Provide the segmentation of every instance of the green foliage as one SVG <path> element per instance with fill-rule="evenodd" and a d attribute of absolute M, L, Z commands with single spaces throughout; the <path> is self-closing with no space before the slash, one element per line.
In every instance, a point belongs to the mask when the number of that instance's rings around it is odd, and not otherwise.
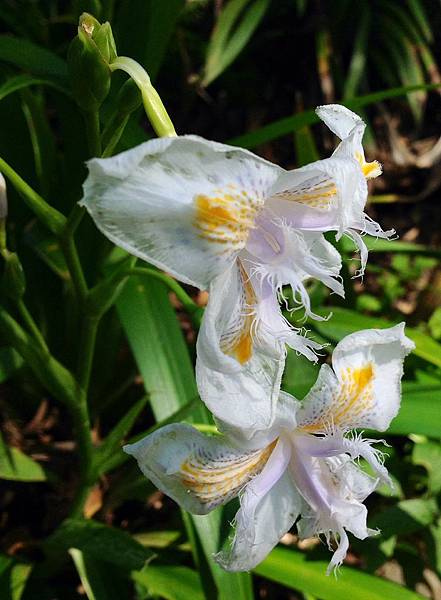
<path fill-rule="evenodd" d="M 392 600 L 421 600 L 422 596 L 395 584 L 346 567 L 342 567 L 339 579 L 329 577 L 325 574 L 327 562 L 319 560 L 311 560 L 303 553 L 276 548 L 265 561 L 255 569 L 256 573 L 293 589 L 304 591 L 324 600 L 341 600 L 341 598 L 350 598 L 354 600 L 382 600 L 386 597 Z"/>

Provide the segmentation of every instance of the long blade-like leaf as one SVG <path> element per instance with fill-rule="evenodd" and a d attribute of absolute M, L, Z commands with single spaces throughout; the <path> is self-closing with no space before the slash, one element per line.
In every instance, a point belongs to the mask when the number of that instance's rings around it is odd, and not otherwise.
<path fill-rule="evenodd" d="M 161 282 L 153 281 L 149 282 L 147 287 L 145 280 L 132 278 L 126 286 L 117 303 L 117 309 L 136 361 L 144 381 L 145 387 L 150 396 L 152 408 L 157 420 L 162 420 L 194 399 L 197 395 L 193 369 L 176 315 L 169 302 L 167 289 Z M 216 511 L 207 516 L 192 516 L 193 521 L 221 598 L 243 600 L 252 598 L 250 578 L 249 574 L 229 574 L 219 568 L 213 561 L 212 554 L 219 550 L 220 541 L 221 513 Z M 202 403 L 200 408 L 195 410 L 193 418 L 199 422 L 207 422 L 207 415 Z"/>

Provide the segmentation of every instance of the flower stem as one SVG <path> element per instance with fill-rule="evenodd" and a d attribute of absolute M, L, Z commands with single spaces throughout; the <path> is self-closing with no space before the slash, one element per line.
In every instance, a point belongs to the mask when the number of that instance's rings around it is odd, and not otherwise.
<path fill-rule="evenodd" d="M 78 396 L 78 400 L 75 405 L 75 409 L 71 411 L 77 443 L 79 464 L 80 468 L 80 480 L 74 497 L 69 515 L 71 517 L 78 517 L 82 516 L 84 506 L 89 493 L 95 482 L 95 475 L 93 467 L 93 447 L 90 428 L 90 422 L 87 404 L 87 396 L 82 390 Z"/>
<path fill-rule="evenodd" d="M 51 231 L 56 235 L 60 234 L 66 223 L 66 219 L 64 215 L 50 205 L 17 174 L 13 168 L 0 157 L 0 172 L 5 175 L 20 194 L 28 206 L 32 211 L 45 225 Z"/>
<path fill-rule="evenodd" d="M 91 157 L 100 157 L 102 152 L 101 145 L 100 125 L 99 114 L 99 110 L 92 110 L 88 111 L 83 111 L 83 117 L 85 122 L 89 153 Z"/>
<path fill-rule="evenodd" d="M 84 304 L 87 294 L 87 285 L 84 274 L 82 269 L 77 250 L 76 245 L 72 236 L 68 230 L 60 236 L 60 245 L 64 255 L 71 279 L 74 289 L 80 304 Z"/>
<path fill-rule="evenodd" d="M 80 386 L 85 395 L 87 395 L 92 367 L 94 354 L 97 331 L 99 320 L 98 318 L 87 315 L 84 318 L 80 338 L 80 343 L 77 367 L 77 379 Z"/>
<path fill-rule="evenodd" d="M 134 60 L 128 57 L 118 56 L 109 66 L 112 71 L 117 70 L 123 70 L 131 77 L 138 87 L 141 93 L 144 106 L 147 115 L 154 130 L 159 137 L 164 137 L 176 136 L 176 131 L 158 93 L 152 84 L 149 76 L 143 67 Z"/>
<path fill-rule="evenodd" d="M 21 317 L 28 330 L 33 336 L 36 342 L 40 345 L 43 350 L 47 352 L 49 351 L 43 336 L 40 331 L 33 318 L 22 299 L 18 299 L 17 302 L 17 307 Z"/>

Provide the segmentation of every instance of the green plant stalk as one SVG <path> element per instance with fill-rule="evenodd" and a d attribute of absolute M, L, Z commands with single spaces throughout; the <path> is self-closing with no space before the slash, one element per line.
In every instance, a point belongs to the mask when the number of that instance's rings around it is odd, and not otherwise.
<path fill-rule="evenodd" d="M 71 411 L 77 442 L 78 454 L 80 469 L 80 480 L 71 507 L 69 517 L 81 517 L 82 515 L 84 506 L 90 491 L 95 483 L 96 477 L 93 466 L 93 460 L 94 450 L 92 442 L 90 427 L 90 422 L 87 403 L 87 394 L 81 391 L 75 404 L 75 410 Z"/>
<path fill-rule="evenodd" d="M 142 66 L 134 60 L 128 57 L 120 56 L 115 59 L 109 66 L 111 71 L 122 70 L 128 74 L 136 84 L 141 92 L 144 108 L 151 124 L 156 133 L 160 137 L 165 137 L 176 136 L 176 131 L 158 93 L 152 84 L 149 76 Z"/>
<path fill-rule="evenodd" d="M 9 164 L 0 157 L 0 172 L 6 176 L 23 198 L 25 202 L 32 211 L 44 224 L 50 231 L 56 235 L 60 235 L 66 224 L 66 219 L 64 215 L 50 205 L 22 179 Z"/>
<path fill-rule="evenodd" d="M 86 133 L 88 145 L 89 153 L 91 157 L 100 157 L 102 152 L 101 143 L 99 112 L 98 110 L 91 110 L 89 111 L 83 111 L 83 116 L 85 123 Z"/>
<path fill-rule="evenodd" d="M 120 121 L 117 125 L 110 138 L 102 153 L 102 158 L 106 158 L 111 156 L 120 139 L 129 120 L 130 114 L 123 116 Z"/>
<path fill-rule="evenodd" d="M 75 242 L 69 230 L 70 229 L 65 229 L 59 237 L 60 246 L 63 252 L 75 292 L 81 305 L 84 305 L 88 291 L 86 282 L 79 258 Z"/>
<path fill-rule="evenodd" d="M 100 317 L 91 316 L 86 314 L 83 321 L 80 338 L 77 369 L 77 380 L 85 396 L 87 397 L 93 361 L 97 330 Z"/>

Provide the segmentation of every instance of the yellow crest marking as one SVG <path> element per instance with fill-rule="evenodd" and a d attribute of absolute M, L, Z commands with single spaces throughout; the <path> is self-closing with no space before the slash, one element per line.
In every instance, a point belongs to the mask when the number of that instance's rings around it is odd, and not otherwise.
<path fill-rule="evenodd" d="M 242 303 L 242 313 L 239 317 L 239 321 L 228 331 L 223 334 L 220 343 L 221 350 L 226 354 L 235 358 L 240 364 L 244 364 L 251 358 L 253 351 L 253 344 L 251 332 L 254 320 L 253 307 L 258 302 L 252 285 L 242 263 L 238 260 L 239 269 L 243 292 Z"/>
<path fill-rule="evenodd" d="M 199 501 L 205 504 L 219 504 L 236 495 L 240 490 L 251 478 L 260 473 L 270 456 L 278 440 L 276 440 L 264 449 L 247 453 L 239 457 L 211 458 L 209 453 L 201 452 L 195 453 L 182 463 L 179 471 L 182 478 L 182 483 L 190 493 L 194 494 Z"/>
<path fill-rule="evenodd" d="M 277 193 L 272 197 L 279 199 L 301 203 L 311 207 L 323 209 L 328 209 L 332 201 L 335 197 L 337 193 L 337 188 L 331 179 L 325 179 L 315 184 L 311 185 L 305 184 L 304 186 L 290 190 L 285 190 Z"/>
<path fill-rule="evenodd" d="M 368 363 L 362 367 L 358 368 L 347 367 L 341 374 L 342 383 L 340 388 L 315 422 L 304 425 L 301 429 L 309 432 L 320 431 L 326 428 L 330 424 L 351 428 L 355 420 L 371 409 L 373 400 L 373 387 L 374 371 L 372 363 Z"/>
<path fill-rule="evenodd" d="M 194 203 L 196 212 L 193 224 L 198 231 L 198 236 L 208 241 L 223 244 L 227 244 L 235 248 L 244 246 L 248 237 L 249 230 L 254 226 L 254 222 L 258 211 L 264 201 L 252 198 L 244 191 L 236 190 L 230 185 L 227 192 L 220 190 L 213 190 L 214 196 L 202 195 L 195 196 Z"/>

